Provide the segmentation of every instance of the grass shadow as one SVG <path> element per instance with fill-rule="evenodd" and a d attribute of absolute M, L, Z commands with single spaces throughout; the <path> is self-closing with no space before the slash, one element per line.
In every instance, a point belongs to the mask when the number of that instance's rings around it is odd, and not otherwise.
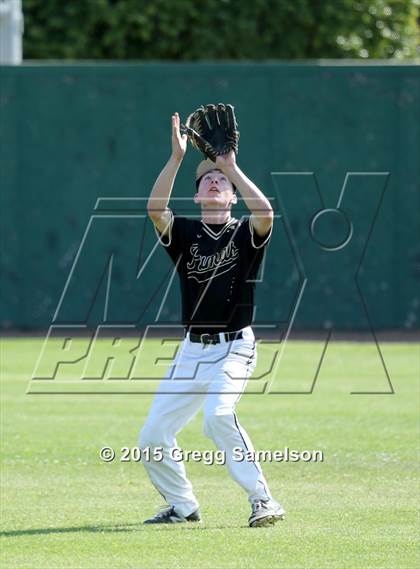
<path fill-rule="evenodd" d="M 156 530 L 161 531 L 172 531 L 176 527 L 183 530 L 205 530 L 209 531 L 216 530 L 222 530 L 235 527 L 238 529 L 243 526 L 221 525 L 208 527 L 204 524 L 169 524 L 145 525 L 141 522 L 137 523 L 129 524 L 97 525 L 90 525 L 69 527 L 49 528 L 39 528 L 18 530 L 0 531 L 0 537 L 16 537 L 36 535 L 40 535 L 61 534 L 83 532 L 94 533 L 114 533 Z"/>

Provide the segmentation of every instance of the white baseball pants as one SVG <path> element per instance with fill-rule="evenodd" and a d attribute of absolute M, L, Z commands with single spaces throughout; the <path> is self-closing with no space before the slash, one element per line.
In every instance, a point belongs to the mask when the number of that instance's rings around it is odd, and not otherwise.
<path fill-rule="evenodd" d="M 176 511 L 186 517 L 198 508 L 198 503 L 193 493 L 191 484 L 186 476 L 184 463 L 176 461 L 168 454 L 171 448 L 177 447 L 176 435 L 196 414 L 200 408 L 204 405 L 204 432 L 225 455 L 228 469 L 232 477 L 247 493 L 251 502 L 255 499 L 272 498 L 258 462 L 239 462 L 232 459 L 232 450 L 236 447 L 240 447 L 244 453 L 254 450 L 248 435 L 238 421 L 235 412 L 235 407 L 245 389 L 248 380 L 256 365 L 255 337 L 252 328 L 248 326 L 242 330 L 244 337 L 227 343 L 221 333 L 221 343 L 206 345 L 190 342 L 188 334 L 182 343 L 178 352 L 165 377 L 160 384 L 154 398 L 148 417 L 140 434 L 139 448 L 163 447 L 163 460 L 153 461 L 152 455 L 148 461 L 142 460 L 152 482 L 156 488 L 170 505 L 174 506 Z"/>

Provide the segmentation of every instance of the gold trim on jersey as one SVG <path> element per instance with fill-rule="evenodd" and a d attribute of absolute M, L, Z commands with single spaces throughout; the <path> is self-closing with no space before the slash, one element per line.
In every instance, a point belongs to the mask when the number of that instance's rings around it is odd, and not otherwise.
<path fill-rule="evenodd" d="M 211 237 L 215 240 L 219 239 L 230 226 L 234 223 L 238 221 L 238 220 L 234 218 L 230 218 L 232 219 L 217 233 L 210 228 L 202 219 L 201 222 L 203 226 L 203 230 Z"/>

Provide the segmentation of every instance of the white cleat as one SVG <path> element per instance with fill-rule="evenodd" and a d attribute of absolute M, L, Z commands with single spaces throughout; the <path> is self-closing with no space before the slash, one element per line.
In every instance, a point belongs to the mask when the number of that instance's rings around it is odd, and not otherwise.
<path fill-rule="evenodd" d="M 252 513 L 249 519 L 249 527 L 265 527 L 274 525 L 277 521 L 285 519 L 285 511 L 281 505 L 271 499 L 266 500 L 259 500 L 252 503 Z"/>

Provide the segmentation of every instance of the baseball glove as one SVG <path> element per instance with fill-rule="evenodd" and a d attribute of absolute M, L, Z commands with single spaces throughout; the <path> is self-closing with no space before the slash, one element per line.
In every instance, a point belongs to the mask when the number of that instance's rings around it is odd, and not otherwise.
<path fill-rule="evenodd" d="M 204 107 L 202 106 L 192 113 L 188 117 L 185 125 L 181 125 L 181 133 L 187 135 L 193 146 L 202 152 L 204 156 L 209 158 L 215 162 L 218 155 L 223 155 L 233 150 L 237 155 L 238 151 L 239 132 L 234 110 L 233 106 L 229 104 L 225 105 L 220 103 L 217 105 L 209 104 Z"/>

